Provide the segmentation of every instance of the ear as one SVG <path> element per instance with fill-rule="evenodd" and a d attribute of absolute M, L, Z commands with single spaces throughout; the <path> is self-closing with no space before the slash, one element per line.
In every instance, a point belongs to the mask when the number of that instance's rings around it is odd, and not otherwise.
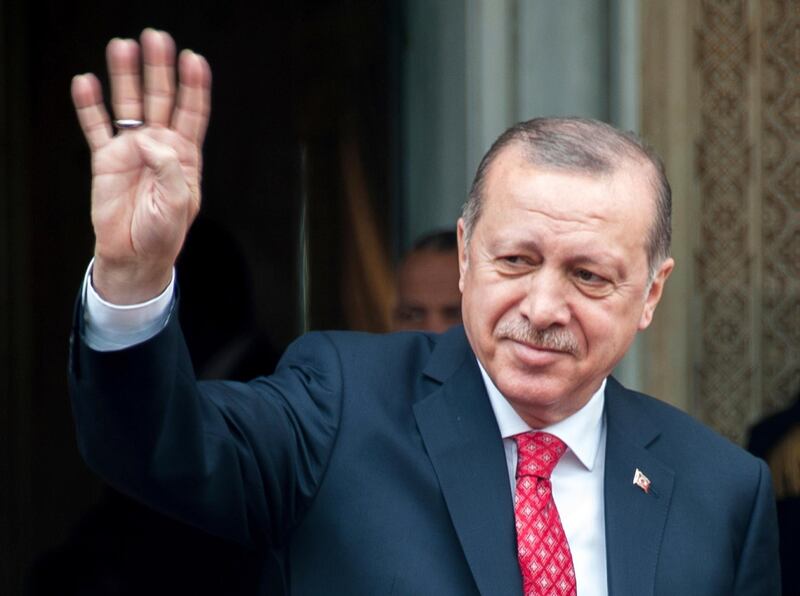
<path fill-rule="evenodd" d="M 673 269 L 675 264 L 674 259 L 668 257 L 661 265 L 652 282 L 646 297 L 644 306 L 638 326 L 639 331 L 645 330 L 651 323 L 657 305 L 661 298 L 666 281 Z"/>
<path fill-rule="evenodd" d="M 463 295 L 464 287 L 464 282 L 465 276 L 468 266 L 467 248 L 465 243 L 464 230 L 464 223 L 463 218 L 459 218 L 457 222 L 457 236 L 458 250 L 459 272 L 459 289 Z"/>

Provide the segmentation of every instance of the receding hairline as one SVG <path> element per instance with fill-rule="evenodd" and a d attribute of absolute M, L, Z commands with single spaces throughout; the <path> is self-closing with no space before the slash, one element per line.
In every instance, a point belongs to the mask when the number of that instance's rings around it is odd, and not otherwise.
<path fill-rule="evenodd" d="M 539 156 L 520 140 L 512 140 L 493 155 L 491 160 L 486 163 L 482 178 L 480 182 L 480 201 L 488 199 L 486 192 L 489 181 L 495 178 L 494 174 L 499 162 L 509 159 L 516 153 L 522 164 L 535 170 L 539 173 L 553 173 L 578 176 L 597 179 L 608 176 L 613 176 L 630 168 L 636 168 L 649 182 L 653 192 L 650 197 L 655 209 L 657 198 L 657 187 L 658 171 L 654 164 L 644 155 L 631 153 L 626 155 L 609 155 L 607 162 L 600 166 L 590 169 L 569 164 L 538 159 Z M 477 223 L 477 217 L 472 223 Z"/>
<path fill-rule="evenodd" d="M 514 125 L 503 133 L 484 156 L 478 168 L 462 213 L 465 244 L 468 244 L 475 225 L 479 221 L 488 178 L 492 168 L 501 157 L 514 150 L 528 163 L 546 170 L 586 175 L 603 175 L 618 172 L 629 165 L 642 166 L 652 189 L 653 219 L 648 231 L 646 250 L 652 277 L 658 267 L 669 255 L 671 240 L 671 192 L 661 159 L 651 147 L 634 133 L 619 130 L 603 122 L 580 118 L 539 118 Z"/>

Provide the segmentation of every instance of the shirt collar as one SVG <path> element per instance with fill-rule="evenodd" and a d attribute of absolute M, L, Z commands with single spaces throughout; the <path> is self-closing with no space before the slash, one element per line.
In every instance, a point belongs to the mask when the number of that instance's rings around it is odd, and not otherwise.
<path fill-rule="evenodd" d="M 581 463 L 590 471 L 594 467 L 604 424 L 604 392 L 606 385 L 605 378 L 599 388 L 582 408 L 564 420 L 540 430 L 553 434 L 563 441 L 573 452 Z M 533 430 L 519 415 L 496 387 L 480 362 L 478 362 L 502 438 L 508 439 L 517 434 Z"/>

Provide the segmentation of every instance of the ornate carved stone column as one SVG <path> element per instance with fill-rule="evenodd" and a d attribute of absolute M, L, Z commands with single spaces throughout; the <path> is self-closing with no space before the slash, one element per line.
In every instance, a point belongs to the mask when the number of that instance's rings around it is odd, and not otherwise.
<path fill-rule="evenodd" d="M 665 367 L 668 376 L 651 375 L 649 389 L 663 396 L 674 383 L 686 408 L 735 441 L 744 441 L 749 424 L 762 415 L 784 406 L 800 386 L 800 64 L 797 49 L 800 7 L 794 0 L 705 0 L 698 2 L 647 2 L 642 35 L 646 41 L 643 95 L 644 134 L 664 153 L 675 190 L 675 252 L 679 263 L 671 293 L 665 298 L 665 308 L 647 343 L 649 359 L 674 363 Z M 692 53 L 676 52 L 681 38 Z M 667 43 L 652 42 L 660 37 Z"/>

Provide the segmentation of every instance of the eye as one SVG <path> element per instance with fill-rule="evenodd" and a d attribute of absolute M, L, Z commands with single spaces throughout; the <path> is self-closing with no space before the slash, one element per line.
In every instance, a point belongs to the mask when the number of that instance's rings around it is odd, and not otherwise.
<path fill-rule="evenodd" d="M 575 273 L 579 280 L 586 283 L 598 284 L 602 283 L 607 282 L 607 280 L 596 274 L 586 269 L 578 269 Z"/>
<path fill-rule="evenodd" d="M 495 259 L 496 268 L 501 274 L 513 276 L 521 275 L 530 270 L 532 263 L 529 258 L 519 255 L 505 255 Z"/>
<path fill-rule="evenodd" d="M 498 259 L 502 265 L 508 266 L 514 268 L 529 267 L 534 265 L 534 262 L 530 257 L 518 255 L 509 255 L 501 257 Z"/>
<path fill-rule="evenodd" d="M 451 324 L 456 323 L 460 323 L 462 319 L 460 306 L 457 307 L 453 306 L 444 309 L 444 318 Z"/>
<path fill-rule="evenodd" d="M 493 260 L 493 266 L 496 272 L 507 277 L 517 277 L 526 275 L 532 271 L 536 270 L 542 263 L 541 257 L 534 252 L 522 252 L 517 254 L 510 252 L 506 253 L 498 252 Z"/>
<path fill-rule="evenodd" d="M 612 293 L 615 288 L 615 284 L 610 280 L 587 269 L 579 268 L 574 271 L 574 275 L 576 283 L 582 292 L 589 296 L 598 298 L 606 296 Z"/>
<path fill-rule="evenodd" d="M 417 323 L 423 320 L 425 314 L 422 308 L 407 306 L 399 306 L 394 313 L 395 319 L 400 322 L 407 323 Z"/>

